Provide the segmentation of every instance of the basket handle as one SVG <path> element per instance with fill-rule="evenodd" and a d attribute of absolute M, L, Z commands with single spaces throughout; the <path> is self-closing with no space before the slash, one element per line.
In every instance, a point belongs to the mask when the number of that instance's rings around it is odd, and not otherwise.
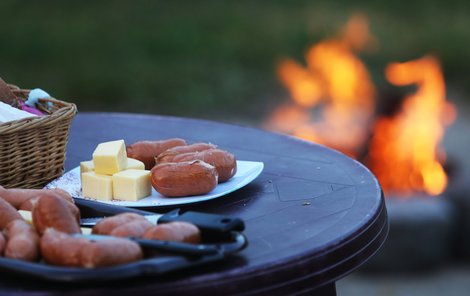
<path fill-rule="evenodd" d="M 1 101 L 10 105 L 16 107 L 18 103 L 17 97 L 14 95 L 9 86 L 1 77 L 0 79 L 0 101 Z"/>

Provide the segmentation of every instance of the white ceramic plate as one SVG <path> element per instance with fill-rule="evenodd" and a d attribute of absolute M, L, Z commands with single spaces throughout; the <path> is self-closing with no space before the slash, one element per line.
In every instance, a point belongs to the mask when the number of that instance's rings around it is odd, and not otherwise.
<path fill-rule="evenodd" d="M 234 177 L 233 177 L 228 181 L 217 185 L 216 188 L 207 194 L 203 195 L 183 197 L 172 197 L 174 198 L 165 197 L 152 188 L 152 195 L 135 202 L 114 200 L 112 201 L 98 201 L 103 203 L 129 207 L 155 207 L 174 206 L 195 203 L 214 199 L 223 196 L 241 188 L 253 181 L 262 171 L 265 165 L 261 162 L 245 161 L 237 161 L 237 171 Z M 84 198 L 81 191 L 80 172 L 80 168 L 76 167 L 57 179 L 48 184 L 45 188 L 60 188 L 66 191 L 74 197 L 80 198 Z"/>

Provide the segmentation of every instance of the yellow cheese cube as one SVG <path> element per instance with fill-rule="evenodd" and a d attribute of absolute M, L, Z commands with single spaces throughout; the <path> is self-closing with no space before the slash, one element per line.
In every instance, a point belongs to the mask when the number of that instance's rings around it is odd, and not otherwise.
<path fill-rule="evenodd" d="M 113 193 L 115 199 L 130 201 L 136 201 L 151 194 L 151 178 L 150 171 L 144 170 L 129 169 L 120 172 L 113 175 Z"/>
<path fill-rule="evenodd" d="M 90 161 L 86 161 L 80 162 L 80 174 L 87 172 L 94 171 L 94 167 L 93 160 L 88 160 Z"/>
<path fill-rule="evenodd" d="M 144 170 L 145 168 L 145 167 L 144 163 L 136 159 L 131 158 L 127 158 L 127 169 L 131 169 Z"/>
<path fill-rule="evenodd" d="M 80 180 L 82 177 L 81 175 L 86 172 L 94 171 L 94 167 L 93 160 L 89 160 L 91 161 L 86 161 L 80 162 Z"/>
<path fill-rule="evenodd" d="M 127 167 L 127 155 L 124 140 L 116 140 L 118 141 L 113 141 L 101 143 L 98 145 L 93 153 L 93 161 L 96 173 L 101 174 L 106 174 L 111 175 L 120 171 Z"/>
<path fill-rule="evenodd" d="M 134 169 L 143 170 L 146 168 L 145 167 L 144 163 L 136 159 L 131 158 L 127 158 L 127 164 L 126 169 Z M 87 172 L 94 171 L 94 165 L 93 160 L 88 160 L 90 161 L 86 161 L 80 162 L 80 174 Z"/>
<path fill-rule="evenodd" d="M 100 200 L 110 201 L 113 197 L 113 193 L 112 176 L 104 175 L 93 172 L 87 172 L 82 174 L 82 192 L 84 197 L 92 198 Z"/>

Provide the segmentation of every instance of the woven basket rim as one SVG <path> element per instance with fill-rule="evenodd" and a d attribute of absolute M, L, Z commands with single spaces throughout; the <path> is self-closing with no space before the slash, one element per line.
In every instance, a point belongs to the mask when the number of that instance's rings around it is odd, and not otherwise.
<path fill-rule="evenodd" d="M 53 111 L 51 114 L 47 114 L 40 116 L 34 116 L 8 122 L 0 124 L 0 135 L 12 133 L 27 129 L 33 128 L 37 128 L 38 126 L 42 126 L 54 124 L 65 117 L 73 117 L 77 112 L 77 108 L 75 104 L 52 98 L 46 99 L 39 99 L 42 101 L 52 102 L 54 104 L 62 106 L 57 110 Z"/>

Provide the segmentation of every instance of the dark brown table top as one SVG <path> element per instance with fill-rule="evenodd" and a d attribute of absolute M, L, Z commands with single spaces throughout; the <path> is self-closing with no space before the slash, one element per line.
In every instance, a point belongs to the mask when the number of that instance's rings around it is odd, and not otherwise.
<path fill-rule="evenodd" d="M 98 143 L 111 140 L 124 139 L 127 144 L 140 140 L 152 140 L 175 137 L 183 138 L 190 142 L 211 142 L 235 154 L 238 160 L 264 161 L 264 170 L 257 179 L 245 187 L 223 197 L 181 208 L 199 211 L 237 216 L 245 220 L 249 246 L 239 254 L 222 261 L 156 278 L 141 278 L 116 282 L 95 283 L 88 285 L 49 283 L 28 278 L 21 278 L 5 275 L 0 280 L 0 292 L 19 292 L 27 294 L 64 292 L 87 295 L 108 293 L 137 295 L 163 293 L 224 295 L 240 293 L 254 294 L 265 293 L 284 294 L 310 290 L 333 283 L 358 268 L 378 250 L 384 241 L 388 232 L 387 216 L 381 189 L 375 177 L 361 164 L 334 150 L 286 136 L 257 129 L 202 120 L 131 114 L 101 113 L 80 113 L 74 120 L 70 134 L 65 169 L 70 170 L 89 158 Z"/>

